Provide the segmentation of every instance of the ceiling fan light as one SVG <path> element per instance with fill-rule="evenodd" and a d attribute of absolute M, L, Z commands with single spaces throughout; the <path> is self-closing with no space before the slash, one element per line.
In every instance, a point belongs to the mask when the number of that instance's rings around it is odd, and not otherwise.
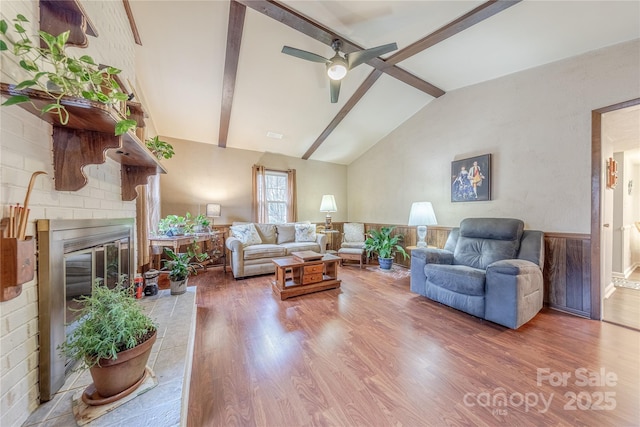
<path fill-rule="evenodd" d="M 327 75 L 333 80 L 339 80 L 343 79 L 346 75 L 348 70 L 346 62 L 340 57 L 337 54 L 336 57 L 332 58 L 331 63 L 327 65 Z"/>

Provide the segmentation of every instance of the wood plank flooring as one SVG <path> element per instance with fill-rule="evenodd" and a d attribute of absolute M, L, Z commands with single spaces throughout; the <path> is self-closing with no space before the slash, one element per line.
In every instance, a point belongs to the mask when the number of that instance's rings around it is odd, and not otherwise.
<path fill-rule="evenodd" d="M 616 287 L 614 292 L 610 297 L 605 299 L 603 305 L 603 319 L 609 322 L 640 330 L 640 290 L 620 287 Z M 628 278 L 635 281 L 640 281 L 640 268 L 636 268 Z"/>
<path fill-rule="evenodd" d="M 340 267 L 341 288 L 280 301 L 271 291 L 271 275 L 236 281 L 219 269 L 198 275 L 196 330 L 187 422 L 187 426 L 456 426 L 532 425 L 640 426 L 640 332 L 547 309 L 516 331 L 479 319 L 410 293 L 408 271 L 398 266 L 394 273 L 385 273 L 370 265 L 365 270 L 352 266 Z"/>

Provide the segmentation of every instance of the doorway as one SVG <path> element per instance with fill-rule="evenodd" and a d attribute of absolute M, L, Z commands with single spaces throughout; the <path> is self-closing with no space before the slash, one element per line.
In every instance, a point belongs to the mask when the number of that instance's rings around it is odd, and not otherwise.
<path fill-rule="evenodd" d="M 636 229 L 635 223 L 640 220 L 640 198 L 638 188 L 640 181 L 640 99 L 636 99 L 592 111 L 592 214 L 591 235 L 592 241 L 591 268 L 592 318 L 604 320 L 640 330 L 640 289 L 635 289 L 633 285 L 640 273 L 640 229 Z M 607 179 L 608 172 L 614 170 L 614 164 L 617 165 L 617 184 L 613 185 Z"/>

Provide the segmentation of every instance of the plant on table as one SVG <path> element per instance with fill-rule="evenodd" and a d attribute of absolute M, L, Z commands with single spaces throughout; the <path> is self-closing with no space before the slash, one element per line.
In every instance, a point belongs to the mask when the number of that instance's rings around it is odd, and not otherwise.
<path fill-rule="evenodd" d="M 62 102 L 64 96 L 68 96 L 87 99 L 109 105 L 117 105 L 130 99 L 130 94 L 124 93 L 114 77 L 122 71 L 113 67 L 99 67 L 91 56 L 85 55 L 78 58 L 68 55 L 66 49 L 70 31 L 66 31 L 57 36 L 39 30 L 39 39 L 35 42 L 31 40 L 23 26 L 29 22 L 23 15 L 18 14 L 14 21 L 13 30 L 15 38 L 8 34 L 9 26 L 5 20 L 0 20 L 0 51 L 11 51 L 19 62 L 20 67 L 29 74 L 29 78 L 17 84 L 14 89 L 18 91 L 36 87 L 51 97 L 51 102 L 40 108 L 41 113 L 53 113 L 59 117 L 60 124 L 65 125 L 69 122 L 69 114 Z M 123 118 L 115 124 L 115 135 L 121 135 L 134 128 L 138 125 L 135 120 Z M 8 106 L 31 101 L 25 92 L 10 97 L 1 105 Z M 40 46 L 40 39 L 45 47 Z"/>

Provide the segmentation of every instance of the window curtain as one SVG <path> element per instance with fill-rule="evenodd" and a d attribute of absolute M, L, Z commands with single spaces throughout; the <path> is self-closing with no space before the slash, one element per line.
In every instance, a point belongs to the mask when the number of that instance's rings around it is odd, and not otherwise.
<path fill-rule="evenodd" d="M 297 202 L 296 179 L 296 170 L 294 169 L 287 170 L 288 179 L 288 183 L 287 187 L 288 189 L 287 202 L 287 222 L 297 222 Z"/>
<path fill-rule="evenodd" d="M 150 264 L 150 246 L 149 237 L 151 233 L 155 231 L 160 219 L 160 195 L 159 174 L 149 176 L 147 185 L 140 191 L 136 201 L 136 219 L 137 225 L 136 229 L 137 251 L 137 261 L 138 269 L 142 270 L 140 267 Z"/>
<path fill-rule="evenodd" d="M 252 170 L 252 221 L 259 223 L 264 223 L 268 222 L 268 218 L 267 207 L 265 201 L 265 167 L 260 165 L 253 165 Z"/>

